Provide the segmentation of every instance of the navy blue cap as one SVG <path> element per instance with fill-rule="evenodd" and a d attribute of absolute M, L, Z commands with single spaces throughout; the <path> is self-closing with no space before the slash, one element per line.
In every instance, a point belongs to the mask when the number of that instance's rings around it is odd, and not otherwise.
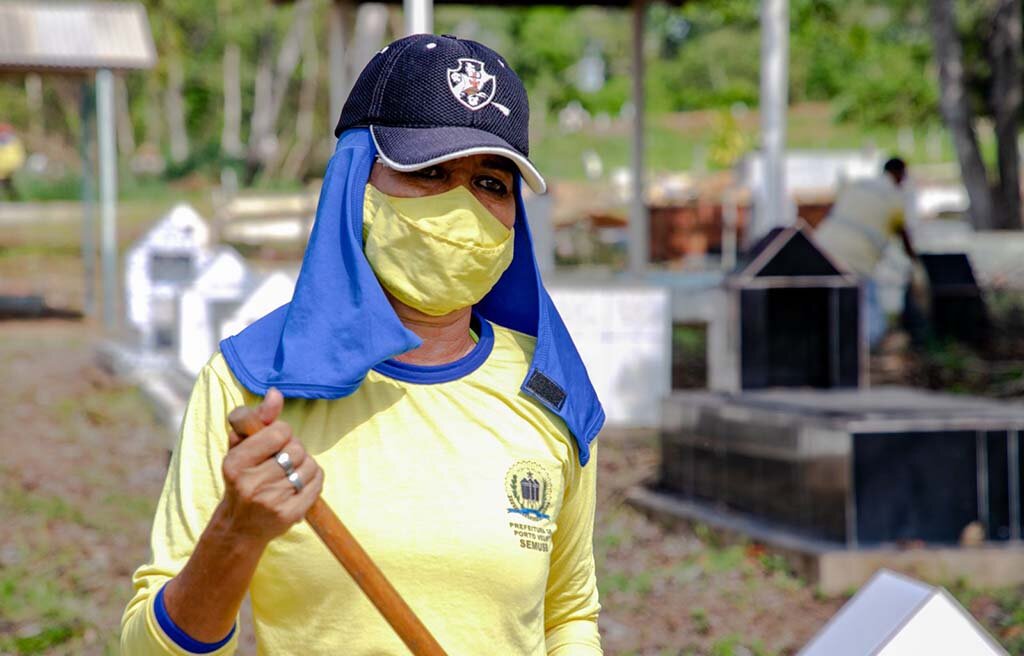
<path fill-rule="evenodd" d="M 495 154 L 507 157 L 516 164 L 525 182 L 537 193 L 544 193 L 547 184 L 529 159 L 529 111 L 527 95 L 521 80 L 498 53 L 477 42 L 448 35 L 417 34 L 397 40 L 379 51 L 365 67 L 356 81 L 344 106 L 335 132 L 335 136 L 352 127 L 369 127 L 380 157 L 386 165 L 400 171 L 412 171 L 460 157 L 479 154 Z"/>

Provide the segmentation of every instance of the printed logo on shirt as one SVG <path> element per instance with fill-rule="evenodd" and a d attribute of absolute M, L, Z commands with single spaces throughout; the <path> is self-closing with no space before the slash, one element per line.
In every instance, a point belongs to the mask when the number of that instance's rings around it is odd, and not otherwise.
<path fill-rule="evenodd" d="M 548 513 L 551 507 L 552 489 L 552 481 L 545 468 L 535 461 L 521 460 L 513 464 L 506 473 L 505 482 L 505 489 L 510 505 L 506 513 L 519 515 L 532 521 L 528 522 L 510 520 L 509 525 L 515 536 L 519 538 L 519 546 L 524 549 L 546 552 L 550 551 L 551 529 L 544 526 L 537 526 L 538 521 L 551 519 Z"/>
<path fill-rule="evenodd" d="M 550 508 L 552 480 L 541 464 L 528 460 L 522 460 L 513 464 L 509 469 L 505 478 L 506 493 L 511 505 L 508 509 L 508 513 L 517 513 L 531 519 L 537 520 L 550 518 L 545 512 Z"/>

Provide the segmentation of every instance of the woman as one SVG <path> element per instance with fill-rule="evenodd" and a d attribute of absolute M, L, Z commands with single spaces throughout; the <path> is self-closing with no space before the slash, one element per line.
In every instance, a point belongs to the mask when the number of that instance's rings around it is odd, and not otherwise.
<path fill-rule="evenodd" d="M 521 179 L 540 194 L 545 183 L 528 159 L 528 108 L 523 85 L 498 54 L 478 43 L 449 36 L 417 35 L 394 42 L 369 61 L 346 103 L 336 132 L 340 141 L 325 175 L 318 213 L 292 301 L 226 341 L 198 375 L 153 526 L 151 562 L 134 573 L 135 593 L 121 622 L 124 654 L 230 653 L 236 648 L 236 615 L 247 590 L 262 654 L 403 654 L 403 644 L 301 518 L 318 495 L 322 495 L 449 654 L 600 655 L 592 540 L 595 487 L 594 439 L 605 418 L 575 348 L 538 276 L 520 192 Z M 242 441 L 227 430 L 226 415 L 236 406 L 257 404 L 266 428 Z"/>

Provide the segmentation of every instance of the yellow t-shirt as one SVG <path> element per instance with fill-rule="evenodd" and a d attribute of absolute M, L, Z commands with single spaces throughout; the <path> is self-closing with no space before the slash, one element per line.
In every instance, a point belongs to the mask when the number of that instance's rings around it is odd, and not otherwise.
<path fill-rule="evenodd" d="M 580 468 L 575 443 L 561 419 L 519 391 L 534 351 L 535 338 L 493 324 L 493 340 L 484 333 L 464 362 L 491 350 L 475 369 L 448 382 L 418 382 L 424 369 L 390 362 L 386 373 L 371 370 L 356 394 L 336 400 L 287 399 L 282 415 L 325 471 L 323 496 L 450 655 L 516 655 L 593 656 L 601 653 L 597 622 L 599 607 L 592 549 L 596 461 Z M 128 655 L 189 654 L 170 638 L 155 618 L 154 601 L 159 589 L 184 566 L 224 491 L 220 465 L 227 450 L 226 415 L 235 406 L 260 402 L 236 381 L 220 354 L 216 354 L 200 373 L 186 411 L 180 435 L 156 513 L 151 539 L 152 559 L 134 573 L 135 594 L 122 619 L 122 651 Z M 408 650 L 304 521 L 268 544 L 249 587 L 260 654 L 344 654 L 348 656 L 407 654 Z M 238 631 L 227 644 L 210 654 L 234 653 Z"/>

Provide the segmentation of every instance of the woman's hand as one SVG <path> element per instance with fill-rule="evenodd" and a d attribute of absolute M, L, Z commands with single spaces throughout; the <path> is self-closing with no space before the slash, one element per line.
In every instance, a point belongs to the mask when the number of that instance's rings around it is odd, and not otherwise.
<path fill-rule="evenodd" d="M 283 406 L 283 397 L 278 390 L 271 388 L 256 411 L 265 427 L 249 437 L 241 438 L 232 430 L 229 435 L 230 447 L 222 466 L 226 492 L 216 513 L 227 532 L 237 538 L 263 545 L 285 532 L 294 524 L 302 520 L 306 512 L 319 496 L 323 482 L 323 471 L 293 435 L 291 428 L 287 423 L 278 419 Z M 280 452 L 286 452 L 303 486 L 299 493 L 288 479 L 285 470 L 274 458 Z"/>
<path fill-rule="evenodd" d="M 288 424 L 278 419 L 283 406 L 283 396 L 272 388 L 255 411 L 264 428 L 245 438 L 233 433 L 229 434 L 229 450 L 222 463 L 225 493 L 184 567 L 164 588 L 165 608 L 172 622 L 193 639 L 205 642 L 217 642 L 230 632 L 263 550 L 269 542 L 301 519 L 320 494 L 323 481 L 323 471 L 294 437 Z M 281 451 L 288 453 L 303 484 L 302 490 L 298 493 L 286 477 L 284 468 L 273 459 Z"/>

